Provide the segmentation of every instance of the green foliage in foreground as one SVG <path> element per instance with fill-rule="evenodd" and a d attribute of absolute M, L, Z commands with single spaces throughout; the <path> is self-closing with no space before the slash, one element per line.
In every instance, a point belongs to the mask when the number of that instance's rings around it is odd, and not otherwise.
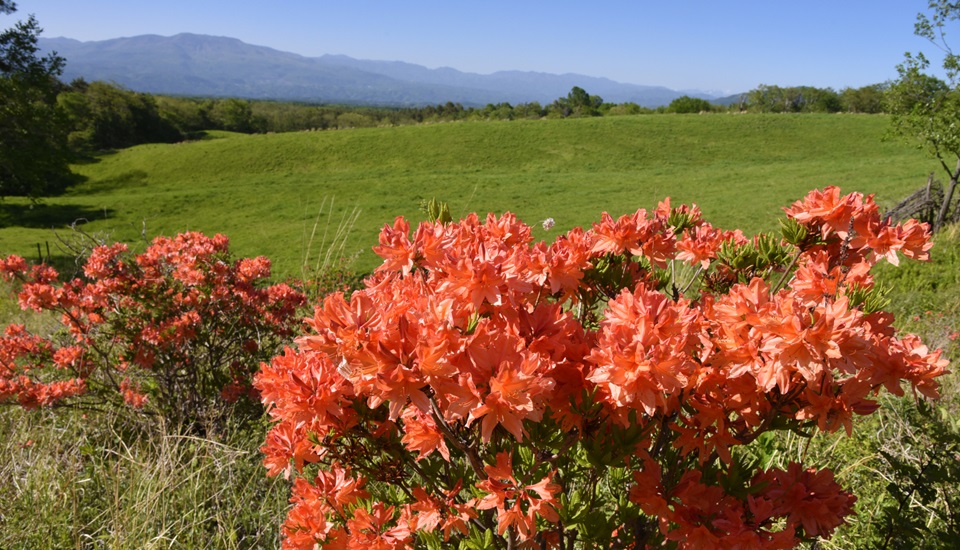
<path fill-rule="evenodd" d="M 471 211 L 500 213 L 509 210 L 531 223 L 552 217 L 558 232 L 589 223 L 603 210 L 617 216 L 643 207 L 652 208 L 668 194 L 677 203 L 699 203 L 707 217 L 723 228 L 739 227 L 748 232 L 777 229 L 769 214 L 815 188 L 838 184 L 844 192 L 876 193 L 880 206 L 891 206 L 924 183 L 931 162 L 907 143 L 881 141 L 890 121 L 884 116 L 824 115 L 739 115 L 717 114 L 464 123 L 264 135 L 211 133 L 206 140 L 177 144 L 144 145 L 102 156 L 94 162 L 74 167 L 88 181 L 31 208 L 27 201 L 14 198 L 0 204 L 0 251 L 36 259 L 50 242 L 51 254 L 65 261 L 73 255 L 58 252 L 56 234 L 78 219 L 86 221 L 85 230 L 132 243 L 160 234 L 170 235 L 189 230 L 230 235 L 234 251 L 244 256 L 267 254 L 279 276 L 299 276 L 305 257 L 315 258 L 354 208 L 360 210 L 344 248 L 345 255 L 360 254 L 356 269 L 368 270 L 376 263 L 370 249 L 381 226 L 399 215 L 422 220 L 419 204 L 436 196 L 448 202 L 454 219 Z"/>

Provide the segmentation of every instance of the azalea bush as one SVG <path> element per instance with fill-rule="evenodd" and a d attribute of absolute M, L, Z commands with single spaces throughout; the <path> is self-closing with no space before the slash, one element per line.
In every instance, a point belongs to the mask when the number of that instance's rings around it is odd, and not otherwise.
<path fill-rule="evenodd" d="M 29 407 L 68 405 L 97 409 L 125 406 L 162 416 L 171 423 L 197 425 L 225 421 L 227 412 L 259 416 L 259 398 L 249 383 L 260 362 L 275 354 L 298 326 L 297 309 L 305 300 L 300 292 L 285 284 L 267 285 L 271 263 L 264 257 L 231 260 L 228 239 L 221 235 L 209 237 L 196 232 L 156 238 L 143 254 L 132 255 L 123 243 L 94 247 L 83 267 L 83 277 L 60 284 L 57 271 L 46 265 L 29 265 L 22 257 L 12 256 L 0 261 L 0 272 L 18 287 L 18 302 L 23 309 L 56 314 L 62 329 L 51 335 L 32 333 L 19 323 L 8 326 L 0 339 L 0 401 Z"/>
<path fill-rule="evenodd" d="M 274 423 L 262 448 L 269 475 L 292 476 L 292 506 L 283 527 L 285 548 L 378 548 L 579 548 L 583 547 L 784 548 L 831 535 L 854 510 L 855 497 L 838 485 L 831 471 L 797 463 L 771 468 L 768 451 L 774 433 L 788 429 L 809 438 L 815 431 L 852 431 L 854 416 L 873 413 L 880 391 L 934 398 L 948 362 L 913 335 L 898 335 L 869 271 L 878 261 L 927 260 L 931 244 L 927 226 L 913 221 L 894 226 L 881 219 L 873 198 L 829 188 L 811 193 L 787 209 L 782 234 L 752 237 L 712 227 L 695 207 L 661 205 L 615 219 L 606 214 L 590 230 L 574 229 L 549 244 L 534 241 L 531 228 L 510 215 L 421 223 L 413 233 L 402 217 L 382 230 L 376 252 L 385 260 L 360 291 L 327 295 L 308 322 L 311 331 L 262 368 L 255 381 Z"/>

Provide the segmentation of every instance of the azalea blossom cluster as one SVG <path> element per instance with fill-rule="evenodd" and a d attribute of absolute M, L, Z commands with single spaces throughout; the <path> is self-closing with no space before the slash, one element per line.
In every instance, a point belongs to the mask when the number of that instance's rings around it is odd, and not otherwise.
<path fill-rule="evenodd" d="M 414 232 L 402 217 L 382 229 L 376 251 L 385 261 L 359 292 L 327 295 L 308 321 L 310 331 L 264 367 L 254 380 L 274 422 L 262 449 L 269 475 L 294 476 L 290 511 L 283 528 L 287 548 L 406 548 L 419 544 L 484 548 L 653 547 L 670 542 L 681 548 L 791 548 L 805 540 L 827 537 L 852 513 L 855 497 L 843 490 L 830 472 L 792 463 L 782 470 L 758 462 L 749 445 L 768 431 L 852 430 L 852 415 L 872 413 L 881 390 L 934 397 L 947 362 L 912 335 L 898 336 L 876 298 L 870 269 L 878 260 L 927 259 L 931 241 L 927 227 L 913 221 L 894 226 L 882 220 L 872 197 L 831 188 L 813 192 L 787 209 L 782 237 L 752 237 L 711 227 L 696 208 L 668 204 L 615 219 L 606 214 L 590 230 L 573 229 L 549 244 L 534 241 L 530 228 L 510 214 L 421 223 Z"/>
<path fill-rule="evenodd" d="M 192 422 L 215 413 L 241 398 L 256 405 L 258 396 L 249 383 L 260 362 L 274 354 L 297 326 L 297 308 L 304 303 L 304 295 L 285 284 L 266 285 L 271 263 L 264 257 L 231 261 L 228 239 L 221 235 L 210 237 L 195 232 L 156 238 L 143 254 L 131 255 L 124 243 L 94 247 L 83 268 L 84 277 L 60 284 L 56 270 L 46 265 L 29 266 L 23 258 L 12 256 L 0 261 L 0 274 L 19 285 L 18 300 L 24 310 L 58 313 L 62 330 L 50 337 L 32 334 L 22 325 L 9 325 L 0 339 L 0 401 L 15 401 L 28 408 L 80 401 L 95 406 L 112 401 L 162 414 L 170 420 Z"/>

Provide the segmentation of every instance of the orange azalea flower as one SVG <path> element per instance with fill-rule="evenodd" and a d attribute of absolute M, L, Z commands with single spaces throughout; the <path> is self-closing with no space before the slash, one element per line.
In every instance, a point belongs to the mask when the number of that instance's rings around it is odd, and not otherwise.
<path fill-rule="evenodd" d="M 758 497 L 772 501 L 773 515 L 787 518 L 788 527 L 801 528 L 807 537 L 828 536 L 836 527 L 846 522 L 844 518 L 852 513 L 856 497 L 842 490 L 834 480 L 833 473 L 828 470 L 802 469 L 801 464 L 790 463 L 787 470 L 774 470 L 759 473 L 752 483 L 759 489 Z"/>
<path fill-rule="evenodd" d="M 802 223 L 823 229 L 819 232 L 825 238 L 832 232 L 836 232 L 843 238 L 845 237 L 851 221 L 858 208 L 862 207 L 862 195 L 856 194 L 841 196 L 839 187 L 829 186 L 822 191 L 816 190 L 812 191 L 801 201 L 797 201 L 789 208 L 783 209 L 788 216 Z"/>
<path fill-rule="evenodd" d="M 641 209 L 633 215 L 623 215 L 616 221 L 605 211 L 601 216 L 601 221 L 594 224 L 590 233 L 593 241 L 591 252 L 602 254 L 621 254 L 635 246 L 639 239 L 638 225 L 640 220 L 646 217 L 646 211 Z"/>
<path fill-rule="evenodd" d="M 630 501 L 638 505 L 644 513 L 650 516 L 671 520 L 673 514 L 665 495 L 661 480 L 662 475 L 660 466 L 648 456 L 644 456 L 642 469 L 633 471 L 633 476 L 635 483 L 630 489 L 629 495 Z"/>
<path fill-rule="evenodd" d="M 683 232 L 683 239 L 677 243 L 677 247 L 680 251 L 675 258 L 693 265 L 699 263 L 701 268 L 707 268 L 716 256 L 722 242 L 719 231 L 714 229 L 708 224 L 693 228 L 693 234 L 688 230 Z"/>
<path fill-rule="evenodd" d="M 467 524 L 471 519 L 478 517 L 473 499 L 465 503 L 457 503 L 456 498 L 462 488 L 462 479 L 459 479 L 452 489 L 444 492 L 442 498 L 429 495 L 422 487 L 413 487 L 413 495 L 417 502 L 410 506 L 411 510 L 417 513 L 414 519 L 417 531 L 433 532 L 439 525 L 444 535 L 444 540 L 448 541 L 453 532 L 464 534 L 470 530 Z"/>
<path fill-rule="evenodd" d="M 298 472 L 303 470 L 304 464 L 317 462 L 320 457 L 314 445 L 308 441 L 304 425 L 296 425 L 287 421 L 281 421 L 273 426 L 267 433 L 265 443 L 259 450 L 264 454 L 263 464 L 267 469 L 267 475 L 272 477 L 282 473 L 288 479 L 294 467 Z"/>
<path fill-rule="evenodd" d="M 832 397 L 818 393 L 808 386 L 804 391 L 804 399 L 808 404 L 797 412 L 795 417 L 799 420 L 816 420 L 819 429 L 825 432 L 831 433 L 843 426 L 848 436 L 852 435 L 852 419 L 853 409 L 847 402 L 843 395 Z"/>
<path fill-rule="evenodd" d="M 293 488 L 294 495 L 291 499 L 292 505 L 282 526 L 284 537 L 282 544 L 283 549 L 314 550 L 320 545 L 325 549 L 346 549 L 346 543 L 345 532 L 341 529 L 336 529 L 332 523 L 328 522 L 325 514 L 311 504 L 315 504 L 304 500 L 297 495 L 298 485 L 295 484 Z"/>
<path fill-rule="evenodd" d="M 124 400 L 125 404 L 134 408 L 142 408 L 148 400 L 148 397 L 140 391 L 139 385 L 133 382 L 128 378 L 125 377 L 120 383 L 119 390 Z"/>
<path fill-rule="evenodd" d="M 662 294 L 648 290 L 641 285 L 632 293 L 626 290 L 609 303 L 597 345 L 589 359 L 596 367 L 587 379 L 609 392 L 609 402 L 617 409 L 639 409 L 651 415 L 659 408 L 666 409 L 668 396 L 674 394 L 687 386 L 696 366 L 692 358 L 699 343 L 693 336 L 699 325 L 697 312 L 684 301 L 672 302 Z M 619 413 L 621 422 L 626 422 L 626 413 Z"/>
<path fill-rule="evenodd" d="M 942 358 L 942 350 L 938 349 L 932 352 L 920 340 L 916 335 L 908 334 L 902 340 L 893 342 L 892 348 L 900 352 L 896 357 L 904 363 L 904 379 L 909 381 L 915 393 L 918 392 L 928 398 L 935 399 L 939 397 L 939 385 L 935 379 L 949 372 L 946 368 L 949 362 Z"/>
<path fill-rule="evenodd" d="M 499 452 L 496 457 L 496 463 L 483 468 L 489 477 L 478 482 L 476 486 L 488 494 L 477 503 L 477 510 L 483 510 L 496 508 L 498 513 L 498 533 L 503 534 L 511 527 L 516 527 L 521 540 L 527 540 L 537 533 L 536 518 L 540 517 L 550 522 L 556 522 L 560 519 L 557 510 L 559 503 L 554 496 L 562 490 L 559 485 L 552 483 L 554 472 L 533 485 L 522 486 L 513 475 L 511 455 L 506 452 Z"/>
<path fill-rule="evenodd" d="M 933 245 L 931 238 L 930 227 L 928 223 L 921 223 L 911 218 L 898 227 L 898 238 L 903 244 L 900 251 L 906 256 L 912 259 L 920 261 L 930 261 L 929 251 Z"/>
<path fill-rule="evenodd" d="M 522 425 L 522 420 L 529 419 L 539 421 L 542 417 L 542 403 L 544 395 L 549 393 L 555 385 L 551 378 L 537 375 L 541 368 L 541 357 L 528 353 L 523 355 L 519 367 L 510 363 L 501 363 L 495 376 L 490 379 L 490 393 L 486 396 L 484 404 L 471 411 L 468 425 L 477 419 L 483 419 L 481 432 L 483 441 L 488 442 L 496 425 L 500 424 L 512 434 L 518 441 L 522 441 L 525 431 Z"/>
<path fill-rule="evenodd" d="M 349 469 L 334 464 L 329 471 L 320 470 L 314 480 L 313 485 L 318 492 L 318 496 L 322 501 L 322 507 L 332 509 L 343 516 L 345 507 L 354 504 L 358 499 L 369 498 L 369 493 L 363 487 L 367 481 L 363 478 L 353 478 Z"/>
<path fill-rule="evenodd" d="M 423 488 L 418 486 L 413 488 L 412 493 L 416 502 L 410 506 L 411 510 L 418 513 L 414 516 L 417 531 L 434 532 L 442 520 L 442 512 L 443 504 L 429 495 Z"/>
<path fill-rule="evenodd" d="M 589 235 L 593 243 L 591 250 L 594 254 L 621 254 L 628 252 L 634 255 L 646 257 L 657 267 L 664 267 L 667 261 L 672 258 L 676 250 L 676 238 L 673 232 L 669 230 L 666 217 L 657 215 L 652 219 L 647 219 L 647 211 L 640 209 L 632 215 L 623 215 L 615 222 L 606 212 L 602 215 L 600 224 L 595 223 Z"/>
<path fill-rule="evenodd" d="M 353 511 L 353 516 L 347 523 L 347 529 L 351 535 L 347 548 L 353 550 L 393 550 L 403 548 L 412 548 L 412 538 L 409 528 L 401 518 L 399 524 L 391 528 L 386 527 L 394 520 L 395 506 L 386 507 L 382 502 L 375 502 L 370 512 L 360 506 Z"/>
<path fill-rule="evenodd" d="M 527 516 L 530 524 L 534 524 L 535 515 L 541 517 L 547 521 L 553 523 L 559 522 L 559 516 L 557 512 L 557 508 L 560 504 L 554 497 L 563 490 L 561 486 L 552 482 L 553 476 L 555 472 L 551 472 L 548 476 L 542 479 L 538 483 L 531 485 L 526 485 L 524 488 L 529 505 Z M 537 498 L 532 497 L 529 492 L 536 493 Z"/>
<path fill-rule="evenodd" d="M 393 226 L 385 225 L 379 236 L 379 246 L 374 246 L 373 251 L 386 260 L 377 270 L 384 271 L 400 271 L 405 275 L 409 274 L 414 265 L 417 254 L 416 246 L 408 239 L 410 230 L 409 223 L 402 217 L 396 217 Z"/>
<path fill-rule="evenodd" d="M 289 348 L 285 348 L 282 355 L 275 356 L 269 365 L 263 365 L 254 379 L 254 386 L 260 391 L 263 402 L 273 409 L 272 416 L 286 418 L 295 423 L 311 422 L 317 425 L 342 426 L 349 423 L 352 410 L 345 406 L 353 396 L 352 388 L 339 374 L 327 355 L 299 353 Z"/>
<path fill-rule="evenodd" d="M 592 266 L 589 260 L 590 252 L 590 246 L 587 235 L 582 229 L 578 227 L 561 237 L 549 247 L 547 254 L 547 281 L 552 294 L 560 294 L 560 300 L 574 299 L 579 289 L 584 275 L 584 271 Z"/>
<path fill-rule="evenodd" d="M 418 461 L 428 456 L 436 450 L 449 462 L 451 457 L 443 435 L 437 427 L 432 417 L 416 407 L 407 406 L 402 415 L 404 423 L 403 427 L 404 435 L 401 440 L 409 450 L 419 452 Z"/>

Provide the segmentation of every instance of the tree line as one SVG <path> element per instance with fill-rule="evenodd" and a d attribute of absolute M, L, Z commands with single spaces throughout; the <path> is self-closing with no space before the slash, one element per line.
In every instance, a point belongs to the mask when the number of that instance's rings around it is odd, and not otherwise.
<path fill-rule="evenodd" d="M 569 94 L 545 105 L 537 101 L 514 104 L 504 102 L 478 107 L 451 102 L 417 107 L 380 107 L 349 105 L 331 105 L 231 98 L 196 98 L 153 95 L 127 90 L 115 84 L 78 80 L 61 87 L 56 99 L 57 107 L 66 119 L 70 146 L 77 151 L 86 152 L 126 147 L 140 143 L 181 141 L 208 130 L 222 130 L 246 133 L 262 133 L 395 126 L 454 121 L 539 119 L 670 113 L 689 113 L 737 111 L 771 113 L 786 112 L 823 112 L 880 113 L 885 111 L 887 84 L 880 84 L 836 92 L 829 88 L 760 86 L 729 105 L 714 104 L 705 99 L 685 96 L 673 100 L 669 105 L 652 109 L 631 102 L 609 103 L 579 87 L 573 87 Z"/>

